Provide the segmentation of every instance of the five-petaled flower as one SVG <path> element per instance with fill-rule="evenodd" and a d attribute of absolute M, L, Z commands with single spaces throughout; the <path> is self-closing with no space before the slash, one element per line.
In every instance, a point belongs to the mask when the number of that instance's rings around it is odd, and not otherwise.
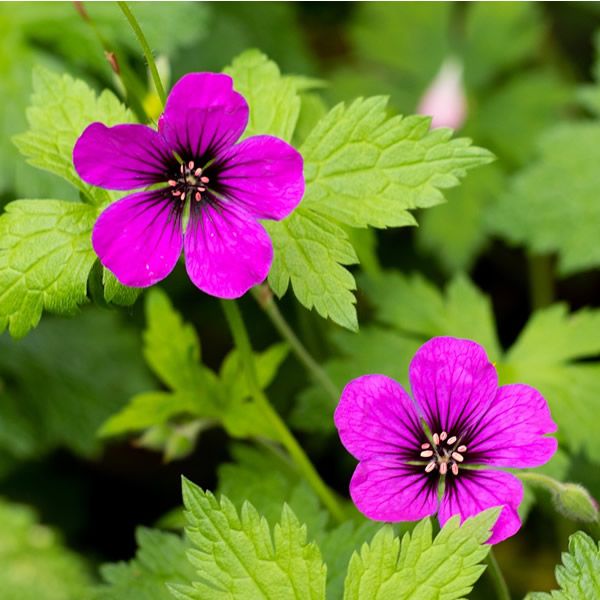
<path fill-rule="evenodd" d="M 206 293 L 223 298 L 239 297 L 267 276 L 273 257 L 272 244 L 259 219 L 283 220 L 298 205 L 304 192 L 303 163 L 301 155 L 283 140 L 267 135 L 252 136 L 236 144 L 248 124 L 249 111 L 245 98 L 234 90 L 230 76 L 213 73 L 191 73 L 179 80 L 170 93 L 157 130 L 141 124 L 126 124 L 109 127 L 97 122 L 88 126 L 76 143 L 73 154 L 75 168 L 83 180 L 90 184 L 112 190 L 142 190 L 127 196 L 109 206 L 99 217 L 93 230 L 92 244 L 101 261 L 125 286 L 145 287 L 165 278 L 172 270 L 184 249 L 187 272 L 195 285 Z"/>
<path fill-rule="evenodd" d="M 489 507 L 503 506 L 488 543 L 497 543 L 516 533 L 521 525 L 517 510 L 523 496 L 522 484 L 514 475 L 497 469 L 501 467 L 523 468 L 540 466 L 548 461 L 557 449 L 556 439 L 544 435 L 557 431 L 546 402 L 537 390 L 522 384 L 498 386 L 497 372 L 482 347 L 472 341 L 440 336 L 431 340 L 420 348 L 410 364 L 409 375 L 414 401 L 397 382 L 383 375 L 366 375 L 353 380 L 345 387 L 335 414 L 335 421 L 342 443 L 359 462 L 350 484 L 351 496 L 357 507 L 369 518 L 382 521 L 412 521 L 437 513 L 441 525 L 458 513 L 463 520 Z"/>

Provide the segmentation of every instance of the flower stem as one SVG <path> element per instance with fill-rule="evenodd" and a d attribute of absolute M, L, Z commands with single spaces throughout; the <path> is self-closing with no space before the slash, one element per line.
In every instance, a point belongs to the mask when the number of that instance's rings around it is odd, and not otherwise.
<path fill-rule="evenodd" d="M 532 309 L 535 310 L 548 306 L 552 303 L 554 295 L 554 283 L 552 259 L 548 255 L 530 254 L 528 258 L 530 289 L 530 301 Z"/>
<path fill-rule="evenodd" d="M 564 487 L 562 483 L 549 476 L 536 472 L 520 472 L 517 476 L 522 481 L 545 488 L 554 493 L 560 493 Z"/>
<path fill-rule="evenodd" d="M 498 600 L 511 600 L 511 598 L 509 590 L 503 575 L 492 549 L 491 548 L 486 560 L 488 567 L 487 571 L 492 581 Z"/>
<path fill-rule="evenodd" d="M 253 353 L 249 337 L 238 306 L 234 301 L 223 300 L 221 304 L 233 337 L 235 345 L 239 352 L 245 371 L 250 391 L 255 401 L 278 435 L 280 443 L 284 446 L 302 474 L 313 488 L 323 503 L 337 521 L 342 523 L 345 519 L 345 514 L 334 494 L 323 481 L 313 465 L 297 441 L 273 407 L 259 385 L 256 370 Z"/>
<path fill-rule="evenodd" d="M 127 2 L 120 0 L 117 4 L 127 19 L 142 48 L 145 57 L 158 95 L 164 107 L 166 96 L 151 49 L 145 36 L 137 20 L 129 7 Z"/>
<path fill-rule="evenodd" d="M 311 355 L 302 343 L 285 319 L 274 300 L 272 292 L 265 283 L 252 289 L 252 293 L 259 305 L 264 311 L 280 334 L 289 344 L 293 352 L 308 372 L 323 388 L 336 404 L 339 399 L 340 393 L 336 386 L 327 374 Z"/>

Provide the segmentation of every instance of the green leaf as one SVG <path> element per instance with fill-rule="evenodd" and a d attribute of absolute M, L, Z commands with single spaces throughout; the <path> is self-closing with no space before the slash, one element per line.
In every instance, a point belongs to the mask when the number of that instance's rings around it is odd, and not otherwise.
<path fill-rule="evenodd" d="M 96 258 L 88 238 L 97 213 L 95 208 L 89 205 L 55 200 L 20 200 L 8 204 L 0 220 L 0 315 L 0 332 L 7 327 L 13 337 L 21 337 L 38 324 L 43 310 L 64 314 L 73 314 L 79 305 L 87 300 L 87 278 Z"/>
<path fill-rule="evenodd" d="M 305 161 L 306 191 L 302 206 L 354 227 L 396 227 L 415 224 L 414 218 L 408 211 L 412 209 L 432 206 L 444 202 L 441 190 L 457 185 L 468 169 L 490 162 L 493 156 L 486 150 L 471 146 L 468 139 L 451 139 L 453 131 L 446 129 L 429 130 L 430 118 L 420 116 L 388 118 L 386 111 L 387 99 L 382 96 L 356 100 L 348 106 L 340 103 L 320 121 L 300 148 Z"/>
<path fill-rule="evenodd" d="M 234 88 L 245 97 L 250 107 L 249 122 L 243 137 L 261 134 L 268 134 L 276 136 L 288 141 L 292 138 L 300 111 L 300 98 L 298 92 L 299 83 L 295 78 L 282 76 L 277 65 L 258 50 L 248 50 L 234 59 L 231 66 L 223 70 L 234 79 Z"/>
<path fill-rule="evenodd" d="M 47 527 L 38 523 L 33 512 L 28 508 L 10 504 L 0 499 L 0 529 L 2 533 L 0 541 L 0 588 L 3 600 L 71 600 L 75 598 L 84 598 L 89 581 L 88 569 L 79 557 L 64 547 L 56 533 Z"/>
<path fill-rule="evenodd" d="M 527 596 L 527 600 L 585 600 L 600 597 L 600 545 L 583 532 L 578 531 L 569 538 L 569 553 L 562 553 L 562 564 L 556 567 L 556 580 L 561 587 L 561 591 L 553 591 L 549 593 L 532 593 Z"/>
<path fill-rule="evenodd" d="M 132 288 L 122 285 L 108 269 L 103 268 L 102 273 L 102 280 L 104 292 L 104 298 L 106 302 L 121 306 L 129 306 L 134 303 L 142 292 L 142 288 Z"/>
<path fill-rule="evenodd" d="M 44 69 L 39 68 L 34 71 L 34 92 L 31 105 L 27 112 L 29 127 L 28 132 L 15 136 L 14 141 L 21 153 L 29 159 L 29 163 L 37 167 L 54 173 L 64 178 L 95 204 L 107 203 L 113 197 L 104 190 L 85 184 L 77 174 L 72 162 L 72 153 L 76 140 L 90 123 L 98 121 L 110 126 L 122 123 L 133 122 L 133 116 L 112 93 L 106 90 L 98 96 L 82 81 Z"/>
<path fill-rule="evenodd" d="M 558 271 L 563 276 L 600 266 L 600 248 L 597 243 L 597 232 L 600 225 L 600 206 L 597 201 L 597 191 L 600 180 L 597 165 L 600 158 L 600 124 L 592 122 L 581 122 L 560 125 L 547 132 L 540 140 L 538 160 L 520 172 L 513 178 L 506 194 L 488 211 L 487 222 L 489 230 L 513 243 L 523 245 L 530 251 L 541 254 L 558 253 Z"/>
<path fill-rule="evenodd" d="M 312 489 L 302 478 L 291 464 L 283 458 L 272 453 L 266 453 L 247 445 L 235 444 L 231 451 L 235 462 L 221 465 L 218 470 L 219 487 L 218 492 L 228 498 L 239 511 L 245 502 L 252 504 L 271 526 L 275 526 L 281 515 L 281 507 L 284 502 L 288 505 L 301 522 L 306 525 L 309 537 L 318 539 L 323 536 L 328 517 Z"/>
<path fill-rule="evenodd" d="M 90 307 L 75 319 L 48 318 L 25 339 L 17 342 L 5 335 L 0 337 L 0 377 L 2 384 L 0 391 L 0 449 L 23 459 L 32 459 L 57 447 L 66 447 L 79 454 L 89 456 L 98 451 L 98 442 L 95 435 L 100 424 L 121 407 L 131 395 L 151 386 L 151 380 L 139 354 L 138 336 L 120 318 L 118 313 Z"/>
<path fill-rule="evenodd" d="M 280 222 L 264 223 L 272 239 L 274 250 L 274 259 L 269 275 L 269 283 L 276 294 L 280 297 L 286 292 L 291 281 L 294 294 L 303 305 L 309 309 L 315 308 L 318 314 L 354 331 L 359 329 L 354 305 L 356 300 L 352 292 L 356 287 L 354 277 L 341 265 L 349 265 L 358 262 L 356 254 L 343 229 L 317 213 L 300 205 L 291 216 Z"/>
<path fill-rule="evenodd" d="M 420 226 L 417 230 L 417 240 L 421 248 L 433 253 L 446 271 L 452 273 L 469 270 L 473 265 L 476 258 L 487 243 L 488 238 L 485 228 L 485 215 L 488 208 L 500 194 L 505 182 L 504 174 L 496 164 L 491 164 L 468 174 L 464 182 L 458 187 L 447 191 L 448 202 L 422 213 L 420 217 Z"/>
<path fill-rule="evenodd" d="M 499 511 L 495 508 L 483 512 L 459 525 L 459 518 L 455 516 L 447 522 L 440 533 L 432 541 L 432 528 L 430 519 L 422 520 L 410 534 L 406 533 L 400 542 L 389 526 L 384 526 L 373 539 L 370 545 L 364 545 L 359 553 L 355 553 L 351 558 L 345 583 L 344 600 L 457 600 L 466 597 L 485 568 L 481 563 L 491 548 L 486 543 Z"/>
<path fill-rule="evenodd" d="M 300 524 L 290 508 L 284 505 L 279 523 L 271 531 L 265 519 L 260 516 L 251 504 L 246 503 L 239 514 L 229 500 L 224 496 L 219 503 L 213 495 L 184 480 L 183 490 L 188 522 L 186 532 L 193 546 L 187 555 L 197 571 L 193 586 L 171 586 L 176 597 L 184 600 L 255 599 L 281 600 L 301 598 L 308 600 L 324 600 L 326 570 L 316 544 L 306 542 L 306 528 Z"/>
<path fill-rule="evenodd" d="M 186 553 L 189 546 L 180 536 L 144 528 L 139 528 L 136 533 L 136 539 L 139 547 L 135 558 L 127 563 L 105 564 L 101 569 L 102 578 L 107 584 L 95 590 L 94 600 L 172 600 L 173 597 L 166 584 L 191 584 L 194 576 L 194 569 L 187 559 Z"/>

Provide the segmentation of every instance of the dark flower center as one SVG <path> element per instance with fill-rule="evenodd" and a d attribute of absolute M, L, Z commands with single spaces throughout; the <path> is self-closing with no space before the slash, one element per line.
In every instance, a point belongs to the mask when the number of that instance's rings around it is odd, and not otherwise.
<path fill-rule="evenodd" d="M 199 202 L 202 200 L 207 190 L 207 185 L 210 180 L 203 172 L 202 167 L 196 167 L 194 161 L 189 161 L 180 165 L 179 170 L 175 178 L 167 180 L 172 189 L 171 192 L 172 196 L 178 198 L 183 204 L 189 196 L 191 201 Z"/>
<path fill-rule="evenodd" d="M 440 475 L 445 475 L 450 471 L 453 475 L 457 476 L 459 472 L 459 465 L 464 462 L 467 446 L 461 443 L 461 439 L 455 435 L 449 434 L 444 430 L 440 434 L 436 433 L 432 435 L 431 442 L 421 443 L 419 456 L 429 460 L 425 468 L 425 473 L 430 473 L 437 469 Z"/>

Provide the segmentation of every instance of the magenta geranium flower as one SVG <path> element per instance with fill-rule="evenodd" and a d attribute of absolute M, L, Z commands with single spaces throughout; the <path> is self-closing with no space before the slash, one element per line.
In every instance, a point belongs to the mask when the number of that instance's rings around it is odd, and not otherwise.
<path fill-rule="evenodd" d="M 546 402 L 537 390 L 522 383 L 498 387 L 497 373 L 482 347 L 475 342 L 448 337 L 438 337 L 420 347 L 410 365 L 409 374 L 414 401 L 395 380 L 382 375 L 368 375 L 352 380 L 344 389 L 334 417 L 342 442 L 349 452 L 360 461 L 351 480 L 350 493 L 358 509 L 371 519 L 392 522 L 417 520 L 436 513 L 442 526 L 452 515 L 460 515 L 461 521 L 490 507 L 503 506 L 489 542 L 496 543 L 516 533 L 521 525 L 517 510 L 523 496 L 522 484 L 515 476 L 497 468 L 502 467 L 524 468 L 540 466 L 548 461 L 557 450 L 557 441 L 545 435 L 557 431 Z"/>
<path fill-rule="evenodd" d="M 299 204 L 304 191 L 302 156 L 283 140 L 268 135 L 252 136 L 236 144 L 246 127 L 250 113 L 245 99 L 234 90 L 230 76 L 213 73 L 192 73 L 183 77 L 172 89 L 156 130 L 144 125 L 126 124 L 110 127 L 96 122 L 87 127 L 75 145 L 73 159 L 77 172 L 86 183 L 112 190 L 140 190 L 112 204 L 100 215 L 93 230 L 92 244 L 102 263 L 126 286 L 146 287 L 164 278 L 172 271 L 183 249 L 188 274 L 196 286 L 207 293 L 224 298 L 237 298 L 267 277 L 272 260 L 272 244 L 259 219 L 283 219 Z"/>

